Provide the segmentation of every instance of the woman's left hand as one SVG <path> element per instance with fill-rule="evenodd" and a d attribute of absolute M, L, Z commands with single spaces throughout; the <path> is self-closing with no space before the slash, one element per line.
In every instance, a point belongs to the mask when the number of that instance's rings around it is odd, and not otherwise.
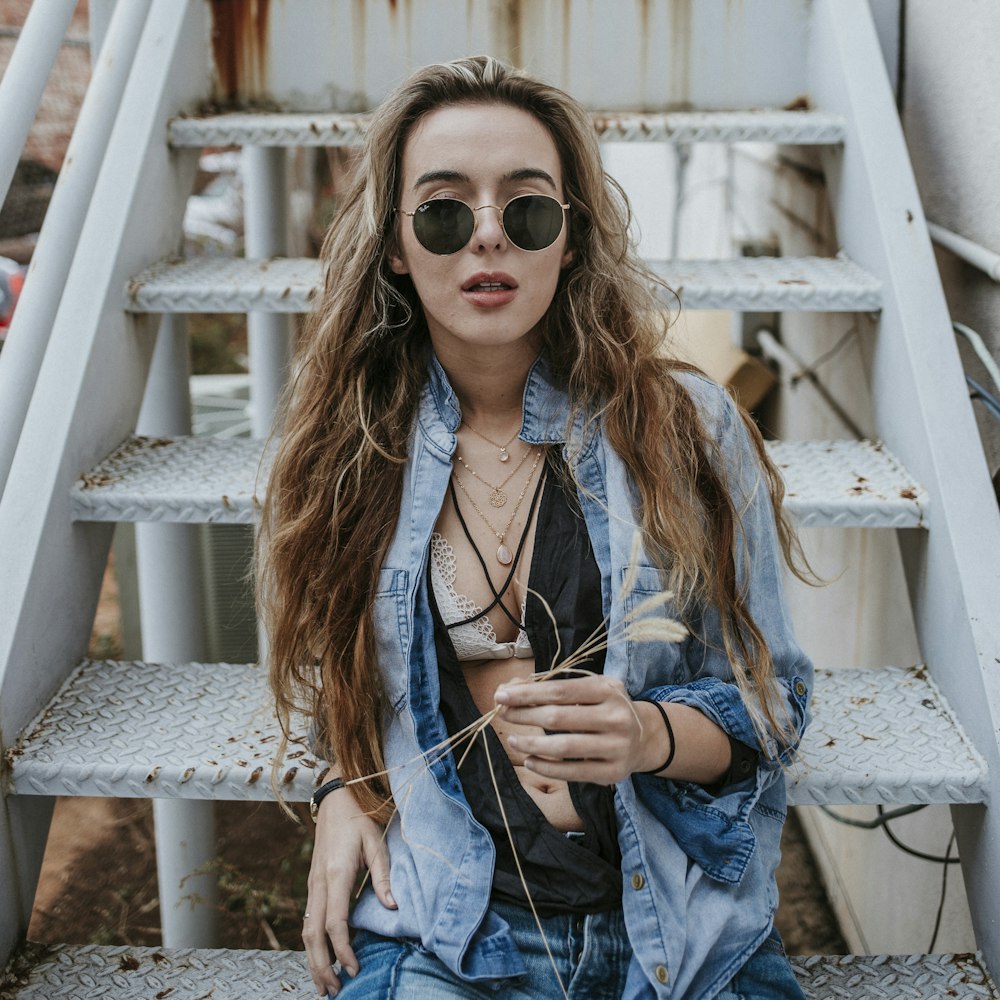
<path fill-rule="evenodd" d="M 566 781 L 584 781 L 606 785 L 614 784 L 635 772 L 654 768 L 666 758 L 671 745 L 657 709 L 647 702 L 632 702 L 620 680 L 597 675 L 592 677 L 558 680 L 510 682 L 498 688 L 495 695 L 496 704 L 504 706 L 502 716 L 508 723 L 537 727 L 538 735 L 519 732 L 508 737 L 509 746 L 525 756 L 524 767 L 540 775 Z"/>

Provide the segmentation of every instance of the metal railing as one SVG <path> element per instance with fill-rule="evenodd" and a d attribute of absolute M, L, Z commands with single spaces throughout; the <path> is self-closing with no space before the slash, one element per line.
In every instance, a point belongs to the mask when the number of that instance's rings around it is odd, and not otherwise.
<path fill-rule="evenodd" d="M 2 495 L 69 270 L 136 50 L 151 0 L 131 0 L 116 6 L 89 85 L 43 225 L 0 361 L 0 491 Z M 0 189 L 5 196 L 75 5 L 75 0 L 35 0 L 0 86 L 0 121 L 4 121 L 4 142 L 0 148 Z"/>

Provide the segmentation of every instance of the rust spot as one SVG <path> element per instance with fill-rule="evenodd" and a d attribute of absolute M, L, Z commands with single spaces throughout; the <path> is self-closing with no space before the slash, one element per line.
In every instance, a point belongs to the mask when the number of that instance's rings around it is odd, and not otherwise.
<path fill-rule="evenodd" d="M 145 783 L 149 784 L 155 781 L 158 776 L 160 771 L 160 767 L 154 767 L 151 772 L 148 773 L 145 779 Z"/>
<path fill-rule="evenodd" d="M 282 777 L 282 783 L 287 785 L 293 782 L 298 770 L 298 767 L 290 767 Z"/>
<path fill-rule="evenodd" d="M 267 43 L 270 0 L 210 0 L 212 24 L 212 46 L 217 79 L 217 98 L 225 104 L 234 105 L 261 97 L 267 81 Z"/>
<path fill-rule="evenodd" d="M 928 678 L 928 674 L 926 665 L 919 665 L 909 669 L 915 679 L 922 681 L 926 681 Z"/>
<path fill-rule="evenodd" d="M 135 971 L 139 968 L 140 964 L 139 960 L 134 955 L 127 953 L 122 956 L 119 962 L 119 969 L 124 972 Z"/>
<path fill-rule="evenodd" d="M 180 783 L 184 783 L 188 781 L 194 775 L 195 771 L 195 767 L 187 767 L 179 779 Z"/>
<path fill-rule="evenodd" d="M 824 745 L 827 748 L 835 746 L 836 742 L 835 738 L 830 737 Z"/>
<path fill-rule="evenodd" d="M 297 759 L 305 755 L 307 751 L 303 749 L 299 749 L 286 755 L 288 759 Z"/>
<path fill-rule="evenodd" d="M 242 759 L 238 759 L 235 764 L 240 767 L 245 768 L 249 766 L 248 761 Z"/>
<path fill-rule="evenodd" d="M 852 704 L 859 706 L 872 703 L 873 699 L 871 697 L 863 696 L 855 696 L 850 699 Z"/>
<path fill-rule="evenodd" d="M 907 487 L 900 490 L 900 497 L 909 500 L 917 500 L 917 492 L 915 488 L 911 487 Z"/>
<path fill-rule="evenodd" d="M 789 111 L 807 111 L 812 107 L 810 99 L 807 95 L 800 95 L 785 105 L 784 110 Z"/>
<path fill-rule="evenodd" d="M 813 283 L 804 279 L 779 279 L 778 283 L 784 285 L 810 285 Z"/>
<path fill-rule="evenodd" d="M 168 987 L 155 994 L 155 1000 L 163 1000 L 170 995 L 175 992 L 175 987 Z"/>
<path fill-rule="evenodd" d="M 247 779 L 247 784 L 255 784 L 261 776 L 264 770 L 262 766 L 257 766 Z"/>
<path fill-rule="evenodd" d="M 912 223 L 914 220 L 914 216 L 911 210 L 906 210 L 906 218 L 908 223 Z"/>
<path fill-rule="evenodd" d="M 863 741 L 878 741 L 878 738 L 864 734 L 860 734 Z"/>
<path fill-rule="evenodd" d="M 228 496 L 229 495 L 222 495 L 221 500 L 223 507 L 228 510 L 232 510 L 233 506 Z"/>
<path fill-rule="evenodd" d="M 154 963 L 158 965 L 168 962 L 166 956 L 159 952 L 156 952 L 152 954 L 151 958 Z"/>

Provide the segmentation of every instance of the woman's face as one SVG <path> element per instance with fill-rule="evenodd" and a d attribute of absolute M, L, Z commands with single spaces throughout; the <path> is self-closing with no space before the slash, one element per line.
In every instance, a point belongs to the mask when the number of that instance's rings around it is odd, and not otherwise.
<path fill-rule="evenodd" d="M 487 207 L 475 212 L 476 226 L 469 244 L 447 256 L 431 253 L 415 238 L 412 218 L 397 212 L 397 252 L 390 257 L 390 266 L 396 274 L 409 274 L 423 307 L 432 341 L 439 356 L 469 356 L 470 347 L 479 355 L 507 354 L 513 349 L 537 354 L 536 329 L 553 299 L 561 269 L 569 263 L 568 220 L 553 245 L 536 252 L 522 250 L 506 239 L 498 211 Z M 413 128 L 403 149 L 401 185 L 396 207 L 411 213 L 423 203 L 436 198 L 457 198 L 472 207 L 503 206 L 515 196 L 541 193 L 565 202 L 559 156 L 548 130 L 529 112 L 504 104 L 461 104 L 440 108 L 424 116 Z"/>

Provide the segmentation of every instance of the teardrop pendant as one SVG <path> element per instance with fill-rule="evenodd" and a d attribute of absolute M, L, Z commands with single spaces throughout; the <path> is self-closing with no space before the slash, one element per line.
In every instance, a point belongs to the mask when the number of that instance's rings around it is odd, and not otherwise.
<path fill-rule="evenodd" d="M 496 555 L 498 562 L 506 567 L 511 563 L 513 558 L 512 554 L 505 544 L 502 541 L 497 550 Z"/>
<path fill-rule="evenodd" d="M 505 463 L 509 461 L 510 457 L 509 453 L 506 447 L 500 447 L 499 458 L 500 462 Z"/>

